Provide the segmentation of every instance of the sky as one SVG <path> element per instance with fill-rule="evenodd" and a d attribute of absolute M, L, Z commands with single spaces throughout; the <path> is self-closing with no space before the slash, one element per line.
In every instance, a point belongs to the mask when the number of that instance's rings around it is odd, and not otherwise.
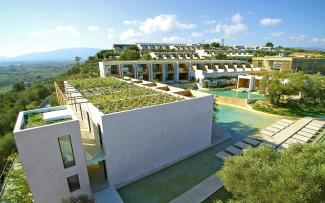
<path fill-rule="evenodd" d="M 190 43 L 208 43 L 224 39 L 226 45 L 255 45 L 260 46 L 269 41 L 273 42 L 276 46 L 295 47 L 318 47 L 325 48 L 325 0 L 319 0 L 195 0 L 81 0 L 0 0 L 0 56 L 15 56 L 28 53 L 48 51 L 65 48 L 80 47 L 88 47 L 110 49 L 114 43 L 155 42 Z"/>

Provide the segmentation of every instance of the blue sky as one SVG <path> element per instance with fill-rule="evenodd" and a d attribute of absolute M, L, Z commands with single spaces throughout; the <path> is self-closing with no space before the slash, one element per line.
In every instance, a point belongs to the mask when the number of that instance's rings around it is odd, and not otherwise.
<path fill-rule="evenodd" d="M 111 48 L 113 43 L 147 42 L 170 42 L 193 43 L 217 41 L 224 38 L 227 45 L 239 44 L 246 45 L 261 45 L 271 40 L 276 45 L 296 47 L 325 47 L 325 0 L 319 0 L 229 0 L 155 0 L 128 0 L 51 0 L 32 0 L 26 1 L 0 0 L 0 56 L 13 56 L 27 53 L 54 50 L 62 48 L 81 47 Z"/>

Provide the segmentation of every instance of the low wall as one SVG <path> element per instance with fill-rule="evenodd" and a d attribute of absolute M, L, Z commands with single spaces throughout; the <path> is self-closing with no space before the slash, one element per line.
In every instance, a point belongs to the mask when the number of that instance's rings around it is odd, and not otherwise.
<path fill-rule="evenodd" d="M 231 104 L 241 106 L 246 106 L 247 104 L 247 100 L 245 99 L 231 97 L 219 96 L 215 96 L 214 99 L 217 102 L 219 102 Z"/>

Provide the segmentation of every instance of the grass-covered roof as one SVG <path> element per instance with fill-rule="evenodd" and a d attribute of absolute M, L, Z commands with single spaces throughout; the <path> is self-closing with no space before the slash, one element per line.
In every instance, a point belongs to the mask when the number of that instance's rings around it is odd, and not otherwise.
<path fill-rule="evenodd" d="M 68 83 L 78 90 L 86 99 L 106 114 L 138 108 L 183 100 L 183 98 L 164 93 L 148 88 L 142 87 L 111 77 L 103 78 L 80 79 L 68 81 Z"/>

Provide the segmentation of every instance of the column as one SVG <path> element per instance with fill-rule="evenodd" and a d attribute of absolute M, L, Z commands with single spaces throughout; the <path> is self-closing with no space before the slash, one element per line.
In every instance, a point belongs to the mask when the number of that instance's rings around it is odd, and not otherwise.
<path fill-rule="evenodd" d="M 178 82 L 179 80 L 179 64 L 177 61 L 174 65 L 174 82 Z"/>
<path fill-rule="evenodd" d="M 166 65 L 164 61 L 162 64 L 162 81 L 165 82 L 166 80 Z"/>
<path fill-rule="evenodd" d="M 138 79 L 138 65 L 140 65 L 136 63 L 135 65 L 134 63 L 134 78 L 137 79 Z"/>

